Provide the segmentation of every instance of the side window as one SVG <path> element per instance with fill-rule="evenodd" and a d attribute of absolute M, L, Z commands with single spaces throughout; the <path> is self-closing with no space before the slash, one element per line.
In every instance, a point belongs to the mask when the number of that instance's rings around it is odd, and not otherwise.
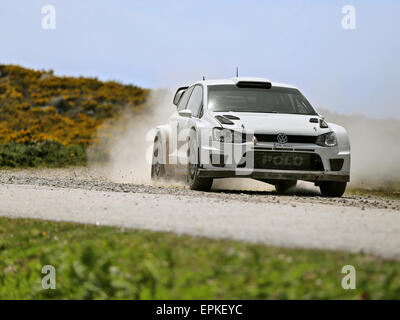
<path fill-rule="evenodd" d="M 178 104 L 177 109 L 179 111 L 180 111 L 186 108 L 186 106 L 192 91 L 193 91 L 193 87 L 189 87 L 191 88 L 188 88 L 181 98 Z"/>
<path fill-rule="evenodd" d="M 203 95 L 203 91 L 202 86 L 198 85 L 196 85 L 191 95 L 188 103 L 187 108 L 191 110 L 194 117 L 199 117 L 201 106 L 202 108 Z"/>
<path fill-rule="evenodd" d="M 308 114 L 310 112 L 307 107 L 307 106 L 302 98 L 302 96 L 296 96 L 295 99 L 297 112 L 301 114 Z"/>

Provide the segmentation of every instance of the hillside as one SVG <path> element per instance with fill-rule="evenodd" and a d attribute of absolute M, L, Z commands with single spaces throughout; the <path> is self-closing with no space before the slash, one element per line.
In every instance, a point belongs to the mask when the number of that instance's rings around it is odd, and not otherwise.
<path fill-rule="evenodd" d="M 85 161 L 85 151 L 95 138 L 97 128 L 107 119 L 117 117 L 124 111 L 134 111 L 145 104 L 150 91 L 131 85 L 123 85 L 114 81 L 103 82 L 95 78 L 80 78 L 55 76 L 52 70 L 33 70 L 14 65 L 0 65 L 0 166 L 11 166 L 62 165 Z M 69 159 L 75 157 L 81 160 Z"/>

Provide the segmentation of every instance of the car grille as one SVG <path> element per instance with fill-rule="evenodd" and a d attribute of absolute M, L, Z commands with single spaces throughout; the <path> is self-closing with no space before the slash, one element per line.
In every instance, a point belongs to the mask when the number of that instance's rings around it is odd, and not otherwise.
<path fill-rule="evenodd" d="M 288 139 L 287 143 L 302 143 L 313 144 L 316 142 L 317 136 L 294 135 L 287 135 Z M 275 134 L 255 134 L 256 139 L 260 142 L 278 142 L 277 139 L 277 135 Z"/>
<path fill-rule="evenodd" d="M 269 152 L 256 151 L 254 154 L 254 169 L 267 169 L 288 170 L 311 171 L 323 171 L 324 169 L 322 161 L 319 155 L 314 153 L 283 152 Z"/>

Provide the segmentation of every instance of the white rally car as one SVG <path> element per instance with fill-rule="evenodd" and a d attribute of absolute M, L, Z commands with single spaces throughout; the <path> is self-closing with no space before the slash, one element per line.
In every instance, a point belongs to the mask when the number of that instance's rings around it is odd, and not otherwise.
<path fill-rule="evenodd" d="M 350 145 L 348 135 L 344 128 L 336 124 L 326 123 L 323 117 L 319 115 L 296 87 L 273 82 L 260 78 L 238 78 L 201 81 L 187 87 L 178 88 L 173 101 L 177 110 L 170 118 L 168 124 L 157 127 L 154 142 L 151 174 L 153 179 L 161 179 L 182 175 L 186 176 L 191 189 L 207 191 L 211 188 L 214 178 L 247 177 L 273 184 L 278 193 L 284 193 L 295 186 L 298 180 L 310 181 L 319 186 L 323 196 L 342 197 L 350 177 Z"/>

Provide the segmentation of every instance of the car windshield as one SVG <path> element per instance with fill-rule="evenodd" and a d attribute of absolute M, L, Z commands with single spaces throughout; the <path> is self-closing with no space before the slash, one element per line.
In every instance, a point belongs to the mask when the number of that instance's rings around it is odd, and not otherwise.
<path fill-rule="evenodd" d="M 273 87 L 269 89 L 263 88 L 240 88 L 235 85 L 213 85 L 208 87 L 208 109 L 215 112 L 230 112 L 228 111 L 239 112 L 268 113 L 301 114 L 308 115 L 316 115 L 315 111 L 311 105 L 303 95 L 296 89 L 281 87 Z"/>

